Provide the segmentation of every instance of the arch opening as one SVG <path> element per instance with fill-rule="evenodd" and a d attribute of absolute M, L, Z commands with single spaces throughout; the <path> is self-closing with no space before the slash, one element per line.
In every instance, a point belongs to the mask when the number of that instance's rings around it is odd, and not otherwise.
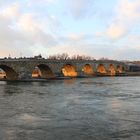
<path fill-rule="evenodd" d="M 44 64 L 40 64 L 36 66 L 32 72 L 32 78 L 44 78 L 45 79 L 50 78 L 54 78 L 55 77 L 54 74 L 50 68 L 50 67 Z"/>
<path fill-rule="evenodd" d="M 124 71 L 124 67 L 120 65 L 118 65 L 117 68 L 117 73 L 123 73 Z"/>
<path fill-rule="evenodd" d="M 5 79 L 6 78 L 6 74 L 1 68 L 0 70 L 0 79 Z"/>
<path fill-rule="evenodd" d="M 94 73 L 91 65 L 89 64 L 85 64 L 83 68 L 82 67 L 82 72 L 83 70 L 84 74 L 88 75 L 92 75 Z"/>
<path fill-rule="evenodd" d="M 11 80 L 17 80 L 18 78 L 18 74 L 10 67 L 6 65 L 0 65 L 0 79 Z"/>
<path fill-rule="evenodd" d="M 41 73 L 38 67 L 35 67 L 33 71 L 32 72 L 32 78 L 40 78 L 41 77 Z"/>
<path fill-rule="evenodd" d="M 77 75 L 77 73 L 74 66 L 70 64 L 65 64 L 62 68 L 62 72 L 65 77 L 76 77 Z"/>
<path fill-rule="evenodd" d="M 99 64 L 96 71 L 98 71 L 96 72 L 102 75 L 105 75 L 107 73 L 105 68 L 103 64 Z"/>
<path fill-rule="evenodd" d="M 113 64 L 110 64 L 109 67 L 108 72 L 109 70 L 109 75 L 113 76 L 117 73 L 116 72 L 115 68 Z"/>

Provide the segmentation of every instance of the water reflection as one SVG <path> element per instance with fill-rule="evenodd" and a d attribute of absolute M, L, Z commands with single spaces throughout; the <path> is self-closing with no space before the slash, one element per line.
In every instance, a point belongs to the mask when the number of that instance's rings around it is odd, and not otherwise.
<path fill-rule="evenodd" d="M 16 86 L 15 83 L 8 82 L 4 81 L 1 81 L 0 84 L 0 90 L 1 88 L 0 94 L 2 94 L 4 96 L 10 96 L 14 94 L 17 94 L 22 92 L 19 87 L 20 86 Z"/>
<path fill-rule="evenodd" d="M 120 109 L 121 107 L 121 102 L 117 99 L 115 99 L 111 101 L 112 110 L 115 111 Z"/>
<path fill-rule="evenodd" d="M 70 79 L 64 79 L 64 84 L 68 86 L 75 84 L 76 80 L 76 78 L 72 78 Z"/>
<path fill-rule="evenodd" d="M 111 109 L 111 112 L 117 112 L 121 110 L 122 106 L 122 101 L 116 98 L 113 99 L 109 101 L 108 100 L 108 105 L 110 111 Z"/>

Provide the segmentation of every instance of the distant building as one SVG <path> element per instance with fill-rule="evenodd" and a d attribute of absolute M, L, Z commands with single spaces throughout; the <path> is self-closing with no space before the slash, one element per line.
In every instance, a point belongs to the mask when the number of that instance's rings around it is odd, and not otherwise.
<path fill-rule="evenodd" d="M 36 59 L 42 59 L 42 55 L 40 54 L 36 56 L 33 57 Z"/>
<path fill-rule="evenodd" d="M 136 72 L 140 71 L 140 65 L 135 64 L 131 63 L 126 64 L 128 65 L 130 73 L 131 72 Z"/>

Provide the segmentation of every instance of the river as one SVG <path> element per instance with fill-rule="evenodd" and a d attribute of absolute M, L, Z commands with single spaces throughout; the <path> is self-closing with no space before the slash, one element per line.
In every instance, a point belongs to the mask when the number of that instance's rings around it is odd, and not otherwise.
<path fill-rule="evenodd" d="M 59 80 L 55 80 L 43 82 L 11 82 L 1 81 L 0 84 L 0 140 L 139 140 L 140 138 L 140 77 L 96 77 L 92 78 L 71 79 Z"/>

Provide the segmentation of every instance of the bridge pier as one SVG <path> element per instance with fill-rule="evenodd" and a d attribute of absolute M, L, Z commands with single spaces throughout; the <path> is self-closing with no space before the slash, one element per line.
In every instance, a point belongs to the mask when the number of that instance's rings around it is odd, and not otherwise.
<path fill-rule="evenodd" d="M 18 80 L 28 80 L 32 79 L 32 73 L 28 71 L 20 71 L 18 74 Z"/>

